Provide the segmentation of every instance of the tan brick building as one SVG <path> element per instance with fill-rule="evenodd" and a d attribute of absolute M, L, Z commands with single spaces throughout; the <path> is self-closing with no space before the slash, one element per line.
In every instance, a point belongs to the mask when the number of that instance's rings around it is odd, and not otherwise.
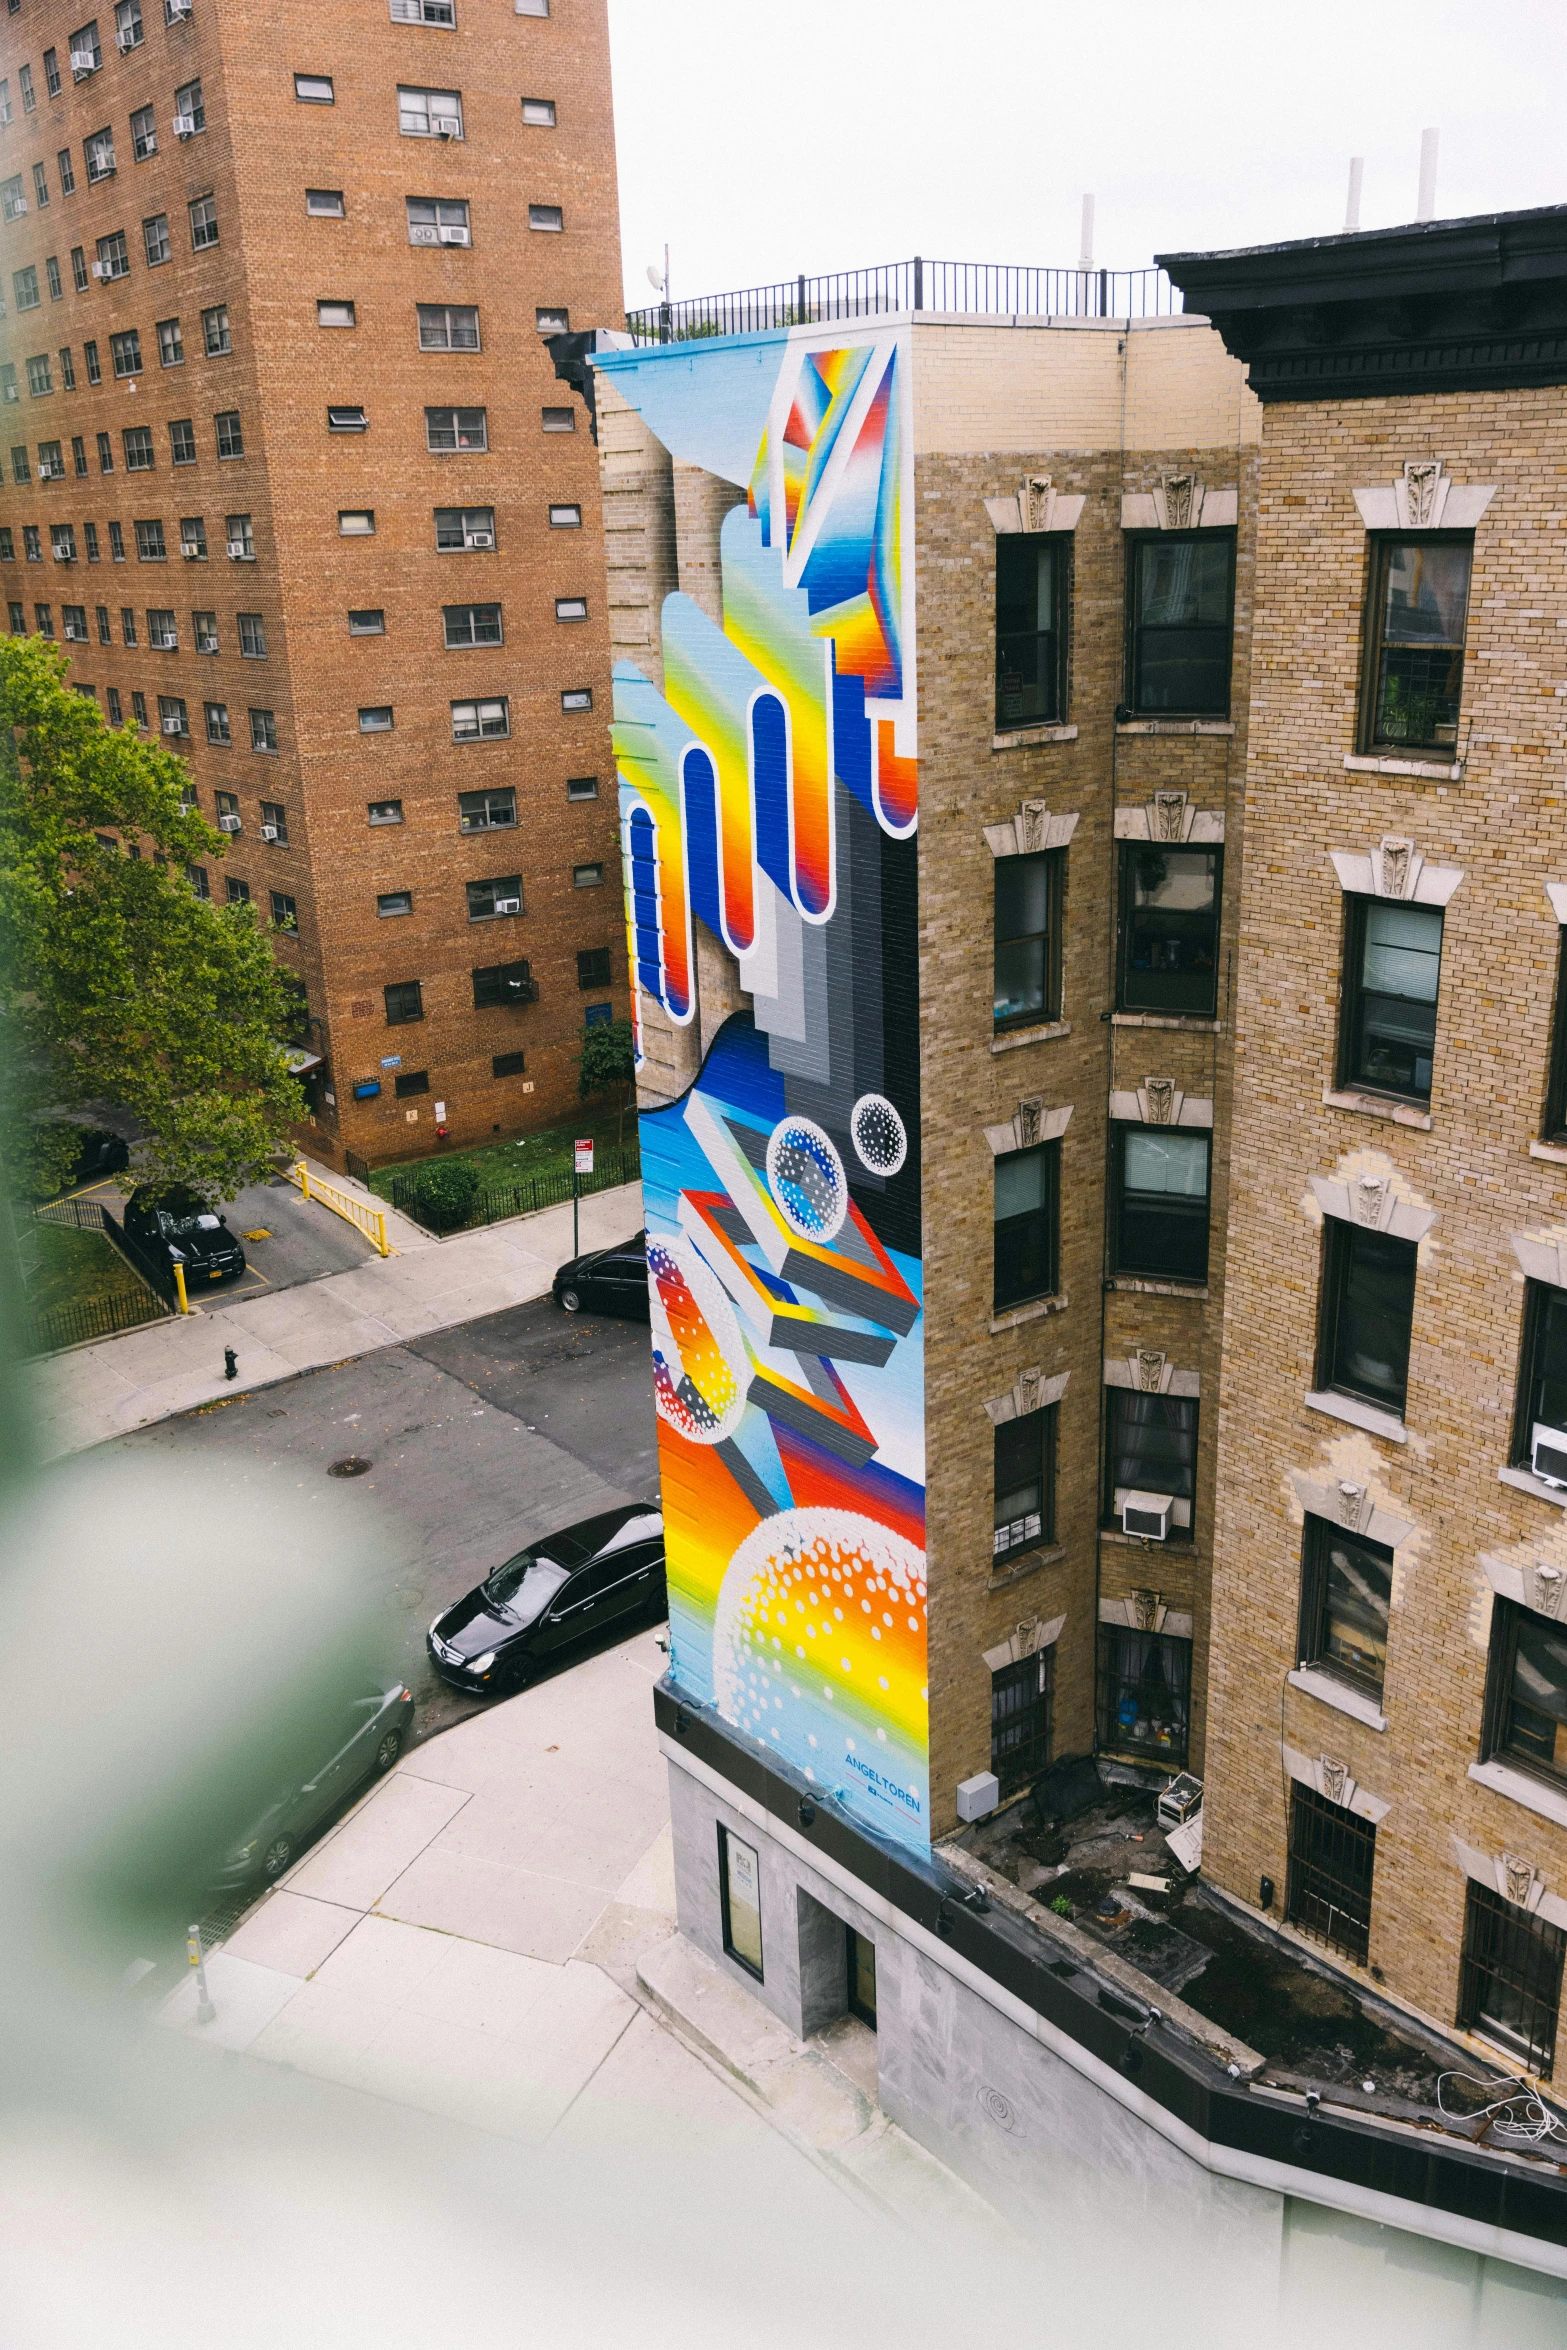
<path fill-rule="evenodd" d="M 547 337 L 619 323 L 620 288 L 606 25 L 598 0 L 348 0 L 326 12 L 291 1 L 260 11 L 222 0 L 105 0 L 82 25 L 28 0 L 0 34 L 0 198 L 6 242 L 0 339 L 0 575 L 12 630 L 53 634 L 111 721 L 137 724 L 188 754 L 196 802 L 231 838 L 198 887 L 255 904 L 308 997 L 314 1149 L 383 1162 L 433 1147 L 437 1103 L 458 1143 L 542 1125 L 576 1101 L 575 1044 L 587 1006 L 625 1007 L 625 978 L 604 728 L 608 640 L 597 472 L 584 402 L 555 372 Z"/>

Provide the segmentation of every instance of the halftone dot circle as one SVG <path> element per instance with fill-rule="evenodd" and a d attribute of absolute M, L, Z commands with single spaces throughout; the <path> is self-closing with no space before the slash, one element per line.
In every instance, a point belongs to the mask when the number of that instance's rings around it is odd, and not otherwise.
<path fill-rule="evenodd" d="M 731 1302 L 708 1265 L 685 1239 L 648 1234 L 647 1247 L 653 1339 L 654 1396 L 657 1413 L 689 1440 L 716 1445 L 734 1432 L 744 1412 L 750 1376 L 744 1341 Z"/>
<path fill-rule="evenodd" d="M 840 1155 L 829 1137 L 813 1120 L 791 1115 L 782 1120 L 770 1135 L 766 1157 L 766 1172 L 772 1195 L 787 1224 L 801 1237 L 823 1245 L 834 1238 L 845 1221 L 849 1203 L 847 1179 Z"/>
<path fill-rule="evenodd" d="M 878 1093 L 868 1093 L 857 1099 L 850 1116 L 850 1134 L 856 1153 L 868 1171 L 886 1177 L 896 1174 L 906 1162 L 908 1145 L 906 1130 L 901 1116 L 888 1098 Z"/>

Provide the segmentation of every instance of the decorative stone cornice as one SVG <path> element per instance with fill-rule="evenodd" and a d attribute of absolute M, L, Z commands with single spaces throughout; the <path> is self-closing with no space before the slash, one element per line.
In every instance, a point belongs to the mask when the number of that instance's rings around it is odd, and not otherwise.
<path fill-rule="evenodd" d="M 1109 1099 L 1111 1120 L 1123 1122 L 1210 1130 L 1213 1124 L 1213 1099 L 1189 1096 L 1168 1077 L 1149 1076 L 1138 1089 L 1112 1090 Z"/>
<path fill-rule="evenodd" d="M 1496 493 L 1494 485 L 1457 485 L 1443 469 L 1440 458 L 1406 459 L 1400 475 L 1389 485 L 1353 489 L 1352 495 L 1366 529 L 1410 532 L 1422 530 L 1475 528 Z"/>
<path fill-rule="evenodd" d="M 1070 844 L 1080 819 L 1077 813 L 1052 813 L 1044 801 L 1028 800 L 1021 804 L 1017 816 L 1000 825 L 984 827 L 984 836 L 993 856 L 997 858 L 1058 849 Z"/>
<path fill-rule="evenodd" d="M 1567 1928 L 1567 1900 L 1549 1892 L 1542 1872 L 1527 1858 L 1511 1851 L 1487 1852 L 1468 1845 L 1454 1832 L 1449 1839 L 1459 1870 L 1470 1880 L 1484 1884 L 1515 1905 L 1559 1927 Z"/>
<path fill-rule="evenodd" d="M 1075 1106 L 1046 1107 L 1041 1096 L 1020 1099 L 1010 1122 L 983 1128 L 984 1137 L 993 1155 L 1000 1156 L 1057 1139 L 1065 1132 Z"/>
<path fill-rule="evenodd" d="M 1066 1622 L 1066 1615 L 1062 1614 L 1048 1621 L 1036 1619 L 1030 1622 L 1020 1622 L 1006 1640 L 984 1653 L 983 1660 L 988 1669 L 993 1673 L 1055 1644 Z"/>
<path fill-rule="evenodd" d="M 1368 853 L 1330 851 L 1341 888 L 1347 893 L 1371 896 L 1404 903 L 1446 907 L 1464 879 L 1464 869 L 1428 864 L 1412 839 L 1395 835 L 1383 837 Z"/>
<path fill-rule="evenodd" d="M 1198 1371 L 1175 1367 L 1163 1351 L 1140 1347 L 1127 1357 L 1106 1357 L 1103 1363 L 1103 1384 L 1145 1393 L 1195 1397 L 1200 1396 L 1200 1376 Z"/>
<path fill-rule="evenodd" d="M 1310 1188 L 1323 1214 L 1364 1227 L 1418 1243 L 1436 1221 L 1437 1212 L 1400 1196 L 1393 1172 L 1364 1169 L 1343 1177 L 1310 1176 Z"/>
<path fill-rule="evenodd" d="M 1159 789 L 1146 804 L 1116 808 L 1114 819 L 1114 835 L 1117 839 L 1205 845 L 1222 844 L 1225 836 L 1225 814 L 1221 811 L 1198 810 L 1183 789 Z"/>
<path fill-rule="evenodd" d="M 998 535 L 1070 532 L 1076 528 L 1086 501 L 1082 494 L 1061 495 L 1048 474 L 1027 475 L 1018 491 L 1009 496 L 984 499 L 985 508 Z"/>
<path fill-rule="evenodd" d="M 1036 1367 L 1021 1371 L 1011 1387 L 999 1395 L 985 1400 L 983 1408 L 993 1424 L 1000 1425 L 1049 1407 L 1059 1402 L 1069 1382 L 1070 1372 L 1063 1372 L 1047 1377 Z"/>
<path fill-rule="evenodd" d="M 1102 1623 L 1145 1632 L 1164 1633 L 1170 1636 L 1189 1639 L 1193 1637 L 1193 1616 L 1190 1610 L 1168 1607 L 1158 1591 L 1136 1590 L 1121 1597 L 1100 1597 L 1097 1619 Z"/>
<path fill-rule="evenodd" d="M 1391 1809 L 1390 1802 L 1372 1794 L 1357 1782 L 1345 1760 L 1325 1754 L 1309 1757 L 1281 1741 L 1280 1752 L 1289 1775 L 1293 1780 L 1310 1786 L 1327 1799 L 1378 1825 Z"/>
<path fill-rule="evenodd" d="M 1151 492 L 1122 492 L 1121 521 L 1123 530 L 1185 530 L 1207 527 L 1235 527 L 1238 519 L 1238 491 L 1232 487 L 1209 487 L 1189 471 L 1164 473 L 1159 486 Z"/>
<path fill-rule="evenodd" d="M 1400 1518 L 1377 1505 L 1368 1486 L 1347 1478 L 1325 1481 L 1292 1470 L 1291 1483 L 1303 1511 L 1394 1550 L 1416 1531 L 1414 1523 Z"/>

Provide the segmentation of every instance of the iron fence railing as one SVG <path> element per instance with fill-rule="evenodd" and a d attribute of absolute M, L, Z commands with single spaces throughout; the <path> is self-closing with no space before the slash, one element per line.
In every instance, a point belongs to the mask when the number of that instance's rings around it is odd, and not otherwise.
<path fill-rule="evenodd" d="M 37 1309 L 24 1307 L 21 1319 L 23 1352 L 37 1356 L 163 1319 L 175 1305 L 172 1276 L 129 1239 L 118 1220 L 98 1201 L 63 1199 L 37 1206 L 31 1213 L 35 1224 L 100 1233 L 128 1261 L 146 1285 L 141 1291 L 98 1298 L 66 1301 L 57 1306 Z"/>
<path fill-rule="evenodd" d="M 570 1172 L 535 1177 L 504 1185 L 484 1186 L 476 1193 L 471 1207 L 458 1223 L 449 1222 L 443 1212 L 428 1213 L 423 1188 L 427 1180 L 423 1169 L 390 1178 L 391 1205 L 414 1220 L 445 1232 L 470 1229 L 528 1213 L 572 1199 L 575 1181 L 577 1197 L 584 1198 L 639 1178 L 640 1158 L 636 1146 L 599 1152 L 594 1174 L 574 1178 Z"/>
<path fill-rule="evenodd" d="M 626 327 L 638 345 L 701 339 L 910 311 L 957 315 L 1127 319 L 1174 315 L 1182 310 L 1182 295 L 1161 268 L 1121 271 L 948 262 L 917 256 L 910 260 L 819 276 L 801 275 L 778 283 L 657 305 L 626 313 Z"/>

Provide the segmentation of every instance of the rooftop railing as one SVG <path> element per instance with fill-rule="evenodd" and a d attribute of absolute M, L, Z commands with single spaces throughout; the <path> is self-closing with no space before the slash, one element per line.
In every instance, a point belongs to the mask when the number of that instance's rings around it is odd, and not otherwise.
<path fill-rule="evenodd" d="M 1179 314 L 1183 298 L 1163 270 L 1153 267 L 1132 271 L 1027 267 L 942 261 L 919 257 L 855 271 L 796 279 L 627 312 L 626 327 L 638 345 L 701 339 L 913 311 L 963 315 L 1135 319 Z"/>

